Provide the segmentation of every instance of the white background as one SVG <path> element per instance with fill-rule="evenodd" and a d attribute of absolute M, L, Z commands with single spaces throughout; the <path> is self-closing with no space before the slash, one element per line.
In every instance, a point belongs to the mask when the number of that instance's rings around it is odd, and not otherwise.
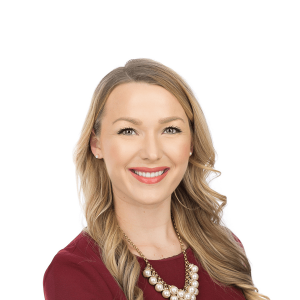
<path fill-rule="evenodd" d="M 75 167 L 72 160 L 72 153 L 79 136 L 94 90 L 99 82 L 108 72 L 134 58 L 151 58 L 169 66 L 182 76 L 192 88 L 205 114 L 217 153 L 216 169 L 223 173 L 210 184 L 214 189 L 228 197 L 228 204 L 224 211 L 224 222 L 242 241 L 251 264 L 254 283 L 261 293 L 268 295 L 271 299 L 299 299 L 299 249 L 296 244 L 299 238 L 299 159 L 300 41 L 299 1 L 267 1 L 263 0 L 237 1 L 53 1 L 3 1 L 0 8 L 1 52 L 0 126 L 1 134 L 1 227 L 2 231 L 0 299 L 43 299 L 42 277 L 55 254 L 77 236 L 85 224 L 78 200 L 75 181 Z"/>

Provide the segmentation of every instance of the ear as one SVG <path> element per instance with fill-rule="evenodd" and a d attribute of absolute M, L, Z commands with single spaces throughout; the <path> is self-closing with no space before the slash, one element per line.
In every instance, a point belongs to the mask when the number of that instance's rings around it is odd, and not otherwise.
<path fill-rule="evenodd" d="M 90 147 L 92 152 L 95 157 L 98 156 L 98 160 L 99 159 L 103 158 L 102 152 L 100 147 L 100 143 L 95 133 L 93 128 L 92 131 L 90 138 Z"/>

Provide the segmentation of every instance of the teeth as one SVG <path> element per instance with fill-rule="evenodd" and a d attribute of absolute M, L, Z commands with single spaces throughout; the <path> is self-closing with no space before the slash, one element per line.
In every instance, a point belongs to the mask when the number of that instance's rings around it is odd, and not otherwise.
<path fill-rule="evenodd" d="M 163 171 L 155 172 L 139 172 L 135 170 L 134 169 L 134 173 L 140 176 L 148 178 L 156 177 L 161 175 L 164 173 L 164 169 Z"/>

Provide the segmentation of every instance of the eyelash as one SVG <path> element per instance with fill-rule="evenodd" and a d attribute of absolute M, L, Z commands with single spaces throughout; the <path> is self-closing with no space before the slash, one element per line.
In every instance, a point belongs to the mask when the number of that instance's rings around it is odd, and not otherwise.
<path fill-rule="evenodd" d="M 182 132 L 180 128 L 176 126 L 170 126 L 166 128 L 165 127 L 164 131 L 167 129 L 174 129 L 178 131 L 175 133 L 179 133 Z M 131 130 L 135 131 L 134 129 L 130 127 L 125 127 L 127 128 L 123 128 L 118 131 L 118 134 L 122 134 L 125 130 Z M 127 135 L 129 134 L 125 134 L 123 135 Z"/>

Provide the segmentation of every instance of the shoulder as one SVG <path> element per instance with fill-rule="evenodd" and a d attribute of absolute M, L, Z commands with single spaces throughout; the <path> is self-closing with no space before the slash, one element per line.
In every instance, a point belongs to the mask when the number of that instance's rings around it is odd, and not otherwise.
<path fill-rule="evenodd" d="M 224 226 L 222 226 L 223 230 L 226 232 L 227 236 L 229 239 L 230 240 L 236 244 L 241 248 L 242 248 L 243 251 L 245 251 L 244 247 L 240 239 L 228 228 Z"/>
<path fill-rule="evenodd" d="M 235 234 L 231 232 L 234 239 L 238 244 L 240 247 L 244 249 L 244 247 L 241 241 L 240 240 Z"/>
<path fill-rule="evenodd" d="M 93 240 L 81 232 L 76 238 L 63 249 L 58 252 L 54 257 L 45 272 L 43 280 L 45 299 L 48 300 L 73 299 L 95 299 L 95 295 L 100 293 L 110 299 L 111 297 L 110 291 L 105 281 L 102 273 L 105 268 L 100 259 L 97 255 L 93 248 Z"/>

